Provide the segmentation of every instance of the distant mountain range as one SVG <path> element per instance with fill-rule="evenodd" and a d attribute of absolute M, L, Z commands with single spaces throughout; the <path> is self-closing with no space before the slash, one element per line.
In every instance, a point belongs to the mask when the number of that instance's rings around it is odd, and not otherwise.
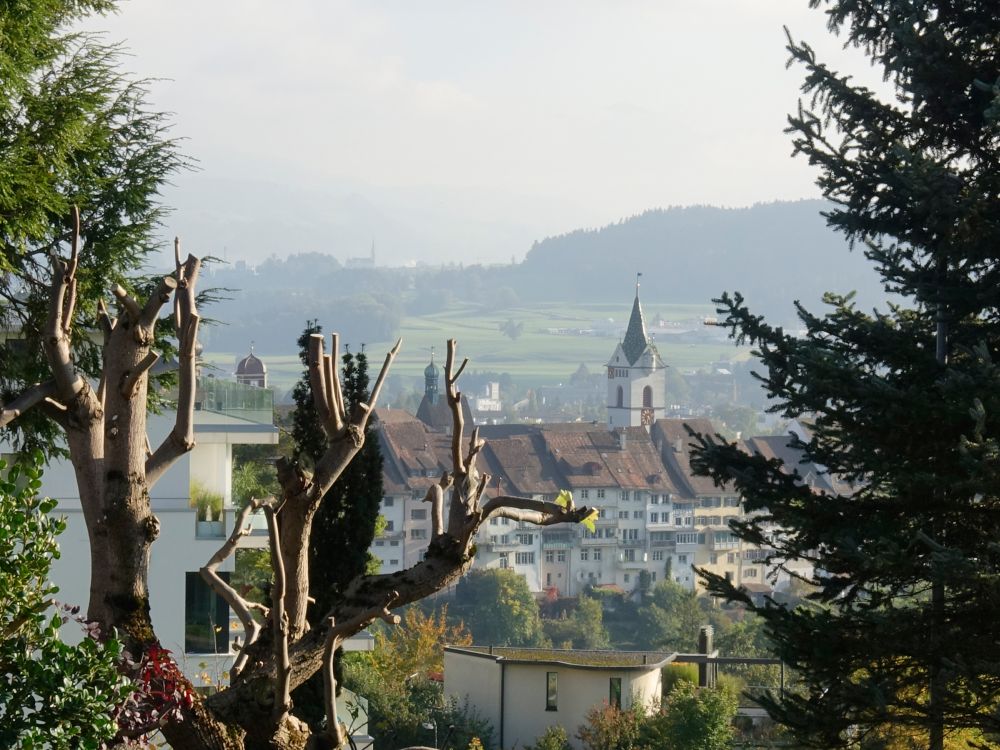
<path fill-rule="evenodd" d="M 437 311 L 457 301 L 476 303 L 489 312 L 537 302 L 626 302 L 632 298 L 636 271 L 642 273 L 644 298 L 661 302 L 707 304 L 724 291 L 741 291 L 752 309 L 783 325 L 794 319 L 793 300 L 801 300 L 810 310 L 818 311 L 823 293 L 856 291 L 859 304 L 868 308 L 886 299 L 876 274 L 860 249 L 850 250 L 844 238 L 827 227 L 821 212 L 829 205 L 821 201 L 773 202 L 740 209 L 693 207 L 652 210 L 596 230 L 581 230 L 535 242 L 522 262 L 499 265 L 458 264 L 387 268 L 348 267 L 324 252 L 296 252 L 293 243 L 287 254 L 276 254 L 262 263 L 225 265 L 215 271 L 210 282 L 233 290 L 231 299 L 213 306 L 210 315 L 229 324 L 210 333 L 217 351 L 242 351 L 253 338 L 263 352 L 290 352 L 307 319 L 336 317 L 342 330 L 351 330 L 351 340 L 385 340 L 392 336 L 402 316 Z"/>

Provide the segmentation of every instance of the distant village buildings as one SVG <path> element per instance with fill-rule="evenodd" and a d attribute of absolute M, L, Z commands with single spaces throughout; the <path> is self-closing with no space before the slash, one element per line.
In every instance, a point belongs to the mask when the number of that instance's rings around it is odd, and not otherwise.
<path fill-rule="evenodd" d="M 744 516 L 741 499 L 733 486 L 716 487 L 711 479 L 694 475 L 691 468 L 691 433 L 715 434 L 710 420 L 665 417 L 665 365 L 646 331 L 638 288 L 625 337 L 616 346 L 607 365 L 607 424 L 587 423 L 518 424 L 479 424 L 480 436 L 486 439 L 479 466 L 492 477 L 488 494 L 496 491 L 552 501 L 563 488 L 572 491 L 577 505 L 590 505 L 600 509 L 593 533 L 581 526 L 538 527 L 495 517 L 480 530 L 476 567 L 512 569 L 525 577 L 531 590 L 575 597 L 587 587 L 602 587 L 629 593 L 667 578 L 692 590 L 698 586 L 691 566 L 703 567 L 759 593 L 773 585 L 762 563 L 767 551 L 742 542 L 730 531 L 730 523 Z M 428 488 L 450 467 L 451 416 L 440 388 L 441 373 L 433 358 L 425 370 L 425 392 L 416 416 L 397 409 L 378 409 L 376 422 L 384 460 L 384 495 L 381 510 L 388 522 L 384 535 L 373 541 L 372 552 L 381 559 L 384 573 L 409 567 L 420 559 L 432 535 L 430 506 L 424 501 Z M 787 437 L 746 440 L 747 450 L 769 454 L 789 453 Z M 471 424 L 471 405 L 463 400 L 466 424 Z M 774 579 L 778 586 L 788 579 L 785 572 Z M 822 470 L 806 475 L 821 482 Z"/>

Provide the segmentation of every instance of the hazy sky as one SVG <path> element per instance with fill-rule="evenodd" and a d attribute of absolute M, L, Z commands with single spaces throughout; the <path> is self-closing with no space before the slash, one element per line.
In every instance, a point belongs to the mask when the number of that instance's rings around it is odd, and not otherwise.
<path fill-rule="evenodd" d="M 816 197 L 815 172 L 802 159 L 790 159 L 790 141 L 783 131 L 786 114 L 795 107 L 802 71 L 786 69 L 783 24 L 841 67 L 866 74 L 855 54 L 847 64 L 839 42 L 826 32 L 822 12 L 808 10 L 806 0 L 383 0 L 291 0 L 130 0 L 116 16 L 90 23 L 131 48 L 125 67 L 138 75 L 168 78 L 153 85 L 152 104 L 175 113 L 175 133 L 186 138 L 185 151 L 200 161 L 201 172 L 180 180 L 181 189 L 200 180 L 202 189 L 192 188 L 203 210 L 216 180 L 324 189 L 365 196 L 385 217 L 422 190 L 435 197 L 423 216 L 468 213 L 479 231 L 495 222 L 499 233 L 519 222 L 525 238 L 599 225 L 654 207 L 703 203 L 736 206 L 777 199 Z M 514 230 L 506 244 L 525 242 Z"/>

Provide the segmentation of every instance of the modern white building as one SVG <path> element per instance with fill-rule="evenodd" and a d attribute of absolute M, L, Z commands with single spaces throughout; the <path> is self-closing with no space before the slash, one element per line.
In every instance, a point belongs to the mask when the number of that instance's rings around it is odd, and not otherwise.
<path fill-rule="evenodd" d="M 573 748 L 583 747 L 575 735 L 578 728 L 585 723 L 586 713 L 595 706 L 608 705 L 630 708 L 637 705 L 650 712 L 658 705 L 662 694 L 661 668 L 675 655 L 659 652 L 585 651 L 496 647 L 464 647 L 446 646 L 444 658 L 444 693 L 471 704 L 494 728 L 499 749 L 524 747 L 535 742 L 550 726 L 564 727 Z"/>
<path fill-rule="evenodd" d="M 160 521 L 160 535 L 151 548 L 149 575 L 150 608 L 154 626 L 164 648 L 170 649 L 186 673 L 201 675 L 201 682 L 220 682 L 232 661 L 234 637 L 243 633 L 236 619 L 230 617 L 228 605 L 204 583 L 198 571 L 219 548 L 231 530 L 235 512 L 232 495 L 232 446 L 238 444 L 277 444 L 279 434 L 273 423 L 272 392 L 222 379 L 199 378 L 194 423 L 196 447 L 177 461 L 151 490 L 152 511 Z M 60 538 L 61 556 L 52 566 L 52 580 L 60 587 L 59 599 L 86 608 L 90 582 L 89 543 L 73 471 L 68 461 L 54 461 L 44 471 L 41 493 L 58 500 L 57 512 L 67 517 L 67 529 Z M 175 424 L 173 412 L 149 415 L 150 444 L 157 445 Z M 222 501 L 203 504 L 202 510 L 192 506 L 192 485 Z M 242 542 L 249 546 L 265 545 L 265 536 L 252 535 Z M 232 556 L 222 565 L 221 574 L 228 577 L 236 564 Z M 77 635 L 67 628 L 66 636 L 71 639 Z"/>

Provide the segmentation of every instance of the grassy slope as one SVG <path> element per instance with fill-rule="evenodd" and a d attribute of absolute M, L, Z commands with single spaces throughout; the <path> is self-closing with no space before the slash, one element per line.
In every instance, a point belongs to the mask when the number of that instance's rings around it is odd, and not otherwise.
<path fill-rule="evenodd" d="M 617 341 L 614 337 L 554 335 L 547 333 L 548 328 L 588 328 L 597 320 L 612 318 L 623 327 L 630 312 L 630 305 L 593 303 L 570 306 L 559 302 L 527 308 L 514 308 L 500 312 L 484 313 L 479 307 L 467 304 L 457 305 L 446 311 L 417 318 L 404 317 L 401 327 L 403 346 L 393 370 L 396 375 L 420 377 L 434 346 L 436 360 L 443 364 L 447 338 L 457 338 L 460 357 L 470 357 L 469 372 L 484 371 L 507 372 L 516 380 L 531 385 L 547 385 L 566 382 L 582 361 L 593 372 L 599 372 L 607 362 Z M 747 351 L 724 342 L 708 344 L 674 344 L 661 340 L 656 344 L 666 363 L 683 371 L 695 369 L 716 360 L 747 357 Z M 288 355 L 263 357 L 268 367 L 271 383 L 281 391 L 290 388 L 300 375 L 301 367 L 291 341 Z M 713 314 L 711 306 L 643 303 L 647 322 L 658 314 L 667 320 L 678 321 Z M 206 353 L 206 359 L 224 372 L 232 372 L 237 355 L 228 353 Z M 523 324 L 523 333 L 515 342 L 500 332 L 499 326 L 509 319 Z M 367 343 L 367 350 L 375 366 L 392 342 Z"/>

